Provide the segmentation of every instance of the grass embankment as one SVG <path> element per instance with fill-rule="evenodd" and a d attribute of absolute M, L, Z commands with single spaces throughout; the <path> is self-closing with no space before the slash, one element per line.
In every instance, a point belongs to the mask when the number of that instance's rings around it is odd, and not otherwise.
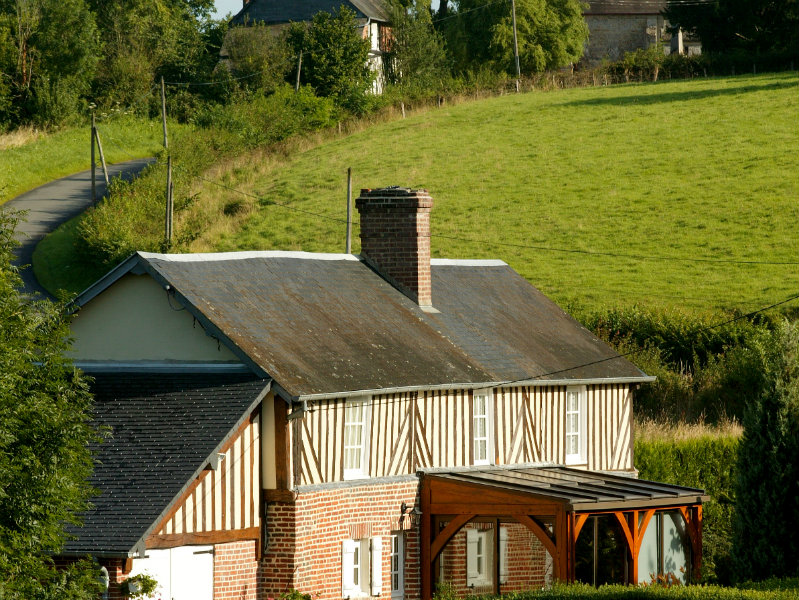
<path fill-rule="evenodd" d="M 74 127 L 50 133 L 29 129 L 24 129 L 0 136 L 0 204 L 49 181 L 90 168 L 90 125 Z M 97 125 L 106 161 L 112 163 L 154 155 L 162 141 L 161 123 L 130 116 L 120 116 L 98 121 Z M 102 177 L 99 152 L 96 156 L 98 168 L 98 177 Z"/>
<path fill-rule="evenodd" d="M 191 199 L 176 216 L 177 251 L 276 249 L 341 252 L 344 246 L 344 224 L 334 219 L 344 219 L 347 166 L 354 170 L 354 188 L 397 185 L 428 188 L 433 196 L 432 239 L 433 256 L 502 259 L 558 302 L 591 311 L 636 304 L 657 307 L 678 305 L 697 310 L 756 308 L 787 297 L 799 287 L 797 264 L 742 264 L 724 261 L 796 262 L 799 254 L 794 225 L 799 217 L 799 132 L 794 125 L 799 109 L 799 77 L 791 73 L 536 92 L 452 105 L 381 124 L 285 153 L 249 152 L 218 175 L 217 181 L 262 200 L 210 185 L 196 185 L 178 194 Z M 156 250 L 161 221 L 154 216 L 150 228 L 154 233 L 141 249 Z M 359 251 L 356 226 L 354 252 Z M 71 268 L 81 269 L 77 256 Z M 49 286 L 64 287 L 55 279 Z"/>
<path fill-rule="evenodd" d="M 734 308 L 749 310 L 784 298 L 799 289 L 797 265 L 778 265 L 695 262 L 691 259 L 787 262 L 799 259 L 795 224 L 799 215 L 799 130 L 794 126 L 799 109 L 799 80 L 795 73 L 530 93 L 461 104 L 383 124 L 281 159 L 242 166 L 227 177 L 226 184 L 263 198 L 249 217 L 229 231 L 224 222 L 213 223 L 183 250 L 302 249 L 312 251 L 342 251 L 344 244 L 344 225 L 299 211 L 344 218 L 347 166 L 354 169 L 354 188 L 399 185 L 428 188 L 434 197 L 432 250 L 435 257 L 501 258 L 560 303 L 575 303 L 589 309 L 631 304 L 680 305 L 701 309 Z M 205 188 L 200 202 L 223 204 L 240 198 L 236 194 Z M 270 201 L 287 204 L 295 210 L 269 205 Z"/>

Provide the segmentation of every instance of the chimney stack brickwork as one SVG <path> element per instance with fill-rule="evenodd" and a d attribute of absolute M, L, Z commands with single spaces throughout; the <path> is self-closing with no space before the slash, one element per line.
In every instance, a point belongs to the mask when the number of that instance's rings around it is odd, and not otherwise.
<path fill-rule="evenodd" d="M 432 207 L 432 199 L 426 190 L 413 190 L 405 188 L 385 188 L 381 189 L 362 189 L 356 204 L 360 217 L 361 256 L 390 283 L 422 307 L 432 306 L 430 270 L 430 211 Z"/>

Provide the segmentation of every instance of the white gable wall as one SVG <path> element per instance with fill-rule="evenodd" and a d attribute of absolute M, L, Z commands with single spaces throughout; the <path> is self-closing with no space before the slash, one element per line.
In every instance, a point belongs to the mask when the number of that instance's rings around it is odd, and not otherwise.
<path fill-rule="evenodd" d="M 80 365 L 86 362 L 209 363 L 240 364 L 241 362 L 225 345 L 206 335 L 199 322 L 195 322 L 192 316 L 154 280 L 148 275 L 127 274 L 81 309 L 73 321 L 71 327 L 74 339 L 70 357 Z"/>

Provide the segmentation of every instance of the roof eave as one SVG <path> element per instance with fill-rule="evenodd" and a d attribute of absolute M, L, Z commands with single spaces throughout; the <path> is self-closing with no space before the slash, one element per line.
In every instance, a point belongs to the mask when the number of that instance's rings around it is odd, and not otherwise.
<path fill-rule="evenodd" d="M 603 385 L 649 383 L 655 382 L 657 378 L 653 376 L 639 376 L 602 378 L 564 379 L 537 379 L 533 378 L 521 380 L 506 381 L 468 382 L 427 385 L 398 386 L 392 387 L 306 394 L 293 394 L 276 383 L 273 387 L 283 398 L 295 402 L 303 402 L 318 401 L 374 395 L 380 395 L 424 391 L 461 390 L 518 387 L 528 386 L 534 387 L 587 385 Z"/>

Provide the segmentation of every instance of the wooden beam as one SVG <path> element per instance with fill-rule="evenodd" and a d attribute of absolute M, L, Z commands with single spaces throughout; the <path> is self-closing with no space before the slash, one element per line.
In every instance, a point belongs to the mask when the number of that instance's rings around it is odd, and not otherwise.
<path fill-rule="evenodd" d="M 468 522 L 477 515 L 473 514 L 471 515 L 458 515 L 450 521 L 444 529 L 436 536 L 431 545 L 430 555 L 428 565 L 432 565 L 443 549 L 448 541 Z"/>
<path fill-rule="evenodd" d="M 176 534 L 152 535 L 148 537 L 145 545 L 147 549 L 158 549 L 171 548 L 188 545 L 206 545 L 233 542 L 233 541 L 258 540 L 260 536 L 260 527 L 245 528 L 247 529 Z"/>
<path fill-rule="evenodd" d="M 421 569 L 420 577 L 421 591 L 421 600 L 432 600 L 432 561 L 430 556 L 432 543 L 433 514 L 430 509 L 430 482 L 427 477 L 423 476 L 420 485 L 420 501 L 422 514 L 421 516 L 420 547 Z"/>
<path fill-rule="evenodd" d="M 289 456 L 288 413 L 288 408 L 286 404 L 279 396 L 275 395 L 273 399 L 274 405 L 275 427 L 275 439 L 276 485 L 277 489 L 290 489 L 289 470 Z"/>
<path fill-rule="evenodd" d="M 574 526 L 573 535 L 574 542 L 576 542 L 583 527 L 589 517 L 589 513 L 583 513 L 575 515 L 575 522 Z"/>
<path fill-rule="evenodd" d="M 293 490 L 285 489 L 267 489 L 262 491 L 264 501 L 272 503 L 286 503 L 293 504 L 295 501 L 295 493 Z"/>

